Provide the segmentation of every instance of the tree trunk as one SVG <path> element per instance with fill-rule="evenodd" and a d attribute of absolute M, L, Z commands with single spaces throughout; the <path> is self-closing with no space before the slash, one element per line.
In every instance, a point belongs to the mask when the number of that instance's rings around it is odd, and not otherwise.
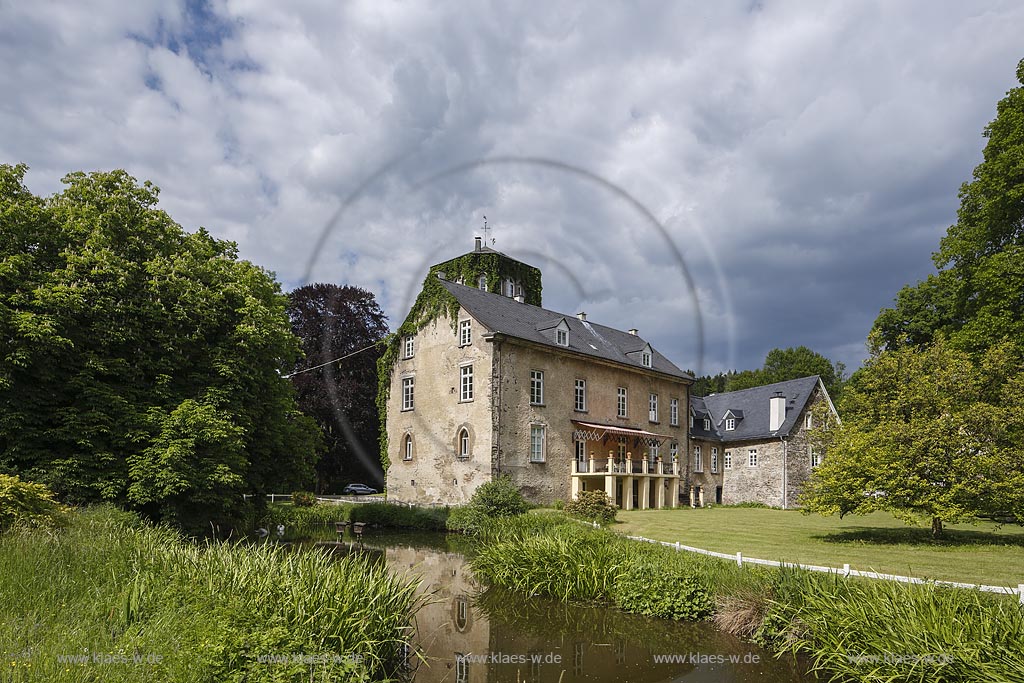
<path fill-rule="evenodd" d="M 939 539 L 943 534 L 943 529 L 942 520 L 938 517 L 933 517 L 931 527 L 932 535 L 933 539 Z"/>

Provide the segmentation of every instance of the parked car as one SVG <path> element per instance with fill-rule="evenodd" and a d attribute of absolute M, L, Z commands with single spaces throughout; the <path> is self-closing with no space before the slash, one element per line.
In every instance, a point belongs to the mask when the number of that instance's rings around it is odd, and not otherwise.
<path fill-rule="evenodd" d="M 342 493 L 344 495 L 365 495 L 378 493 L 378 490 L 361 483 L 355 483 L 347 485 L 343 488 Z"/>

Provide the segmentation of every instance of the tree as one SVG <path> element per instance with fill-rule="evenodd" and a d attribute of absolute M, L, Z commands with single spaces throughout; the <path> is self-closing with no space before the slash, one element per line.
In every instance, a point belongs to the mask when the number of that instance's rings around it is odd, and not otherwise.
<path fill-rule="evenodd" d="M 941 535 L 943 522 L 955 522 L 981 515 L 1011 515 L 1024 524 L 1024 463 L 1020 451 L 1024 436 L 1024 376 L 1020 352 L 1010 343 L 990 348 L 979 363 L 941 338 L 925 349 L 907 348 L 876 353 L 845 387 L 841 410 L 844 423 L 815 431 L 816 446 L 828 453 L 807 484 L 800 500 L 809 512 L 844 515 L 886 510 L 908 521 L 925 518 L 931 521 L 933 536 Z"/>
<path fill-rule="evenodd" d="M 815 375 L 819 375 L 830 394 L 835 398 L 838 394 L 845 377 L 845 366 L 840 362 L 834 362 L 805 346 L 800 346 L 795 348 L 773 349 L 767 354 L 763 367 L 755 370 L 734 371 L 696 378 L 692 391 L 695 396 L 704 396 L 714 393 L 737 391 L 773 383 Z"/>
<path fill-rule="evenodd" d="M 308 482 L 317 438 L 317 426 L 298 412 L 291 386 L 279 373 L 294 366 L 301 351 L 285 314 L 286 298 L 270 274 L 239 257 L 234 243 L 215 239 L 203 229 L 188 234 L 157 206 L 159 190 L 149 182 L 139 184 L 124 171 L 68 175 L 64 191 L 46 199 L 34 196 L 23 184 L 25 166 L 3 166 L 0 176 L 0 470 L 45 484 L 68 503 L 113 501 L 198 529 L 209 521 L 237 519 L 243 492 L 290 490 Z"/>
<path fill-rule="evenodd" d="M 358 287 L 329 284 L 310 284 L 297 289 L 290 294 L 288 311 L 294 333 L 300 338 L 305 360 L 292 376 L 300 409 L 319 423 L 325 438 L 325 450 L 316 464 L 316 490 L 321 493 L 339 490 L 347 483 L 369 480 L 379 485 L 383 485 L 383 472 L 378 459 L 379 419 L 375 401 L 377 389 L 377 360 L 383 351 L 382 341 L 388 333 L 386 317 L 376 302 L 372 293 Z M 302 370 L 355 353 L 342 361 L 306 372 Z"/>
<path fill-rule="evenodd" d="M 977 354 L 1007 338 L 1024 345 L 1024 299 L 1020 294 L 1024 276 L 1020 265 L 1024 256 L 1024 87 L 1014 87 L 998 104 L 996 117 L 982 132 L 987 139 L 983 161 L 973 170 L 973 179 L 961 187 L 957 222 L 949 228 L 933 258 L 938 272 L 921 282 L 900 291 L 893 308 L 883 310 L 875 323 L 873 340 L 880 348 L 895 349 L 910 345 L 922 348 L 930 344 L 937 334 L 945 335 L 956 346 Z M 1024 59 L 1017 66 L 1017 80 L 1024 86 Z"/>

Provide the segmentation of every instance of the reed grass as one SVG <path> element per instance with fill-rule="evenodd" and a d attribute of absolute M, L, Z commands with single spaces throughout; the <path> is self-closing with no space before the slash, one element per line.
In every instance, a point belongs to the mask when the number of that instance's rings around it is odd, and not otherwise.
<path fill-rule="evenodd" d="M 718 627 L 771 648 L 778 656 L 806 654 L 815 672 L 824 679 L 872 682 L 911 681 L 1024 681 L 1024 611 L 1015 598 L 967 590 L 843 577 L 788 568 L 745 567 L 706 556 L 679 552 L 664 546 L 630 541 L 612 532 L 592 529 L 551 515 L 530 515 L 494 523 L 478 538 L 471 564 L 475 574 L 489 584 L 532 595 L 541 595 L 574 602 L 601 602 L 646 615 L 690 618 L 712 614 Z"/>
<path fill-rule="evenodd" d="M 410 619 L 420 605 L 417 581 L 356 556 L 338 559 L 316 549 L 297 553 L 277 545 L 195 544 L 168 529 L 153 527 L 110 507 L 76 513 L 65 531 L 17 531 L 0 535 L 0 650 L 1 680 L 73 682 L 84 681 L 319 681 L 383 679 L 399 665 L 399 652 L 411 636 Z M 59 659 L 84 654 L 92 660 L 69 663 Z M 288 660 L 274 663 L 259 660 L 266 655 Z"/>

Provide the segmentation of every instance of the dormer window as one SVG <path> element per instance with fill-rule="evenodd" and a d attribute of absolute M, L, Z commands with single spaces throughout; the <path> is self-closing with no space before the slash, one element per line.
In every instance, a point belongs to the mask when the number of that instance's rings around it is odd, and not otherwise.
<path fill-rule="evenodd" d="M 478 278 L 477 283 L 478 288 L 482 290 L 486 290 L 487 286 L 487 279 L 485 274 L 481 274 Z"/>
<path fill-rule="evenodd" d="M 689 426 L 692 430 L 694 427 L 694 416 L 692 413 L 689 418 Z"/>
<path fill-rule="evenodd" d="M 642 351 L 641 360 L 642 364 L 646 367 L 652 367 L 652 354 L 647 350 Z"/>
<path fill-rule="evenodd" d="M 704 418 L 703 423 L 703 427 L 704 431 L 710 431 L 710 419 L 706 418 Z"/>
<path fill-rule="evenodd" d="M 561 346 L 569 346 L 568 337 L 568 330 L 558 329 L 556 332 L 556 343 Z"/>
<path fill-rule="evenodd" d="M 727 418 L 725 421 L 725 431 L 731 431 L 735 430 L 736 422 L 735 418 Z"/>

